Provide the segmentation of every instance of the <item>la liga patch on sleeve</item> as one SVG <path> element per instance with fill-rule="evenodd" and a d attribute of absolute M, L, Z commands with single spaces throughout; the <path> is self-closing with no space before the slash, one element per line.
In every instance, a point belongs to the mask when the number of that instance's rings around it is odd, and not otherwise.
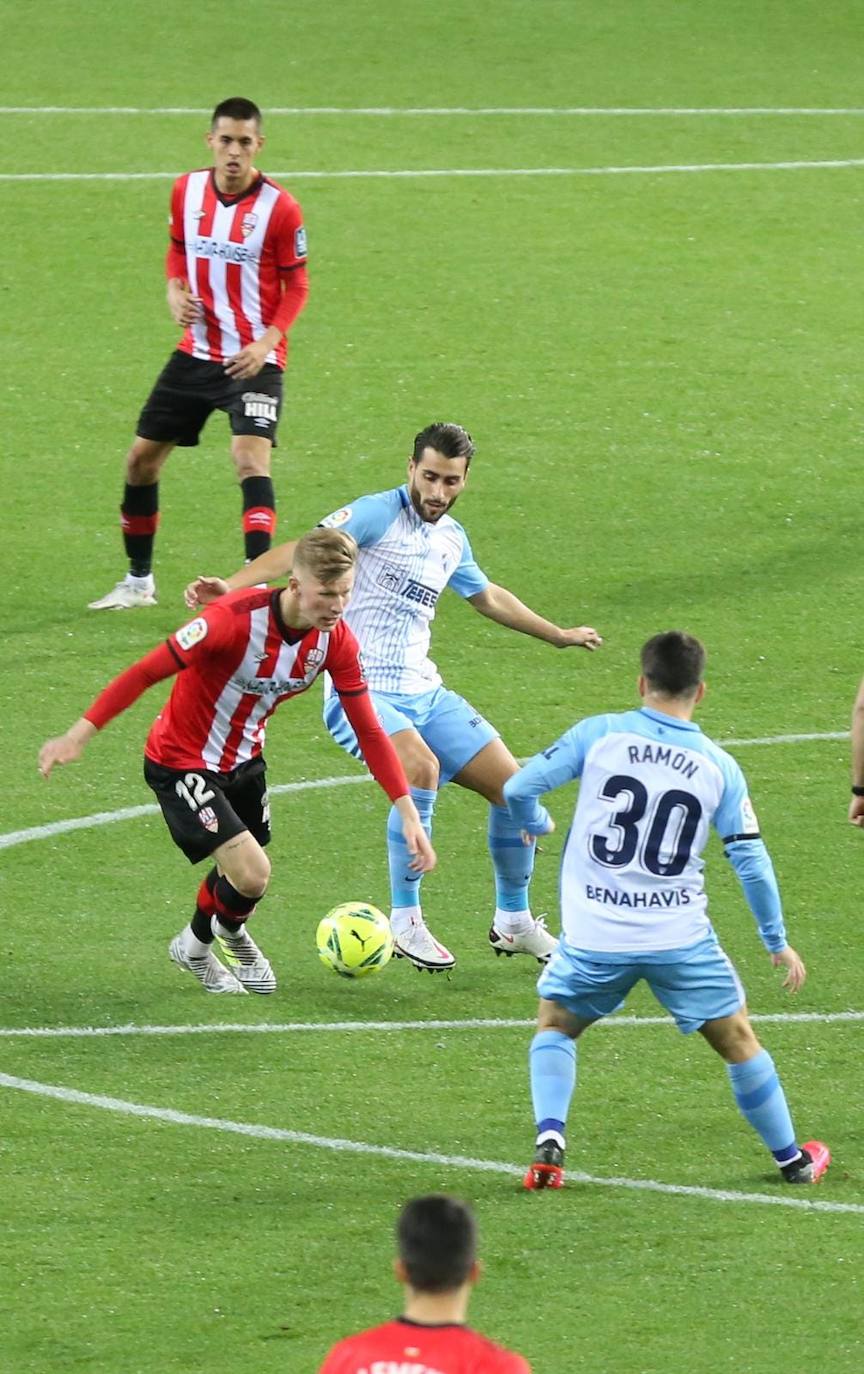
<path fill-rule="evenodd" d="M 188 651 L 205 638 L 208 632 L 208 623 L 202 616 L 197 618 L 180 628 L 175 635 L 176 642 L 184 651 Z"/>

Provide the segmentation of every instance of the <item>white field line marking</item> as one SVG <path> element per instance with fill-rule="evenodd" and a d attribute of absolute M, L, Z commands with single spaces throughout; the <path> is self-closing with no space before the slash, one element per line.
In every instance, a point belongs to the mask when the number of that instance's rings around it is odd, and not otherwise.
<path fill-rule="evenodd" d="M 0 850 L 78 830 L 92 828 L 158 813 L 159 807 L 155 804 L 145 804 L 138 806 L 48 823 L 44 825 L 0 834 Z M 732 739 L 718 741 L 724 747 L 739 747 L 844 740 L 849 738 L 849 731 L 837 732 L 804 733 L 752 738 Z M 271 796 L 317 789 L 372 782 L 371 774 L 363 773 L 272 785 L 268 789 Z"/>
<path fill-rule="evenodd" d="M 535 1019 L 489 1018 L 477 1019 L 393 1021 L 372 1021 L 261 1023 L 232 1023 L 169 1025 L 128 1024 L 99 1027 L 0 1027 L 0 1039 L 21 1038 L 98 1038 L 116 1036 L 173 1036 L 232 1033 L 272 1034 L 313 1032 L 360 1033 L 497 1029 L 525 1029 L 535 1026 Z M 864 1011 L 851 1010 L 831 1013 L 779 1013 L 751 1014 L 750 1021 L 785 1024 L 819 1023 L 828 1024 L 864 1021 Z M 674 1020 L 665 1016 L 637 1016 L 623 1015 L 604 1019 L 598 1024 L 602 1027 L 625 1027 L 634 1028 L 659 1026 L 674 1027 Z"/>
<path fill-rule="evenodd" d="M 0 1073 L 0 1086 L 62 1101 L 170 1124 L 208 1129 L 264 1140 L 306 1145 L 334 1151 L 377 1156 L 399 1161 L 437 1165 L 521 1177 L 525 1168 L 500 1161 L 403 1149 L 340 1138 L 332 1138 L 296 1131 L 196 1115 L 83 1092 Z M 806 1198 L 733 1191 L 618 1177 L 600 1177 L 568 1169 L 568 1180 L 592 1185 L 700 1198 L 723 1202 L 787 1206 L 800 1210 L 864 1215 L 864 1204 L 811 1200 Z"/>
<path fill-rule="evenodd" d="M 854 159 L 799 160 L 762 162 L 576 167 L 391 169 L 387 170 L 288 170 L 269 173 L 276 179 L 295 182 L 302 180 L 384 179 L 550 177 L 592 177 L 626 175 L 650 175 L 676 173 L 707 173 L 721 171 L 768 171 L 857 168 L 864 166 L 864 158 Z M 27 183 L 149 181 L 175 179 L 180 173 L 173 172 L 84 172 L 0 173 L 0 182 Z"/>
<path fill-rule="evenodd" d="M 696 117 L 801 116 L 864 116 L 864 108 L 848 107 L 538 107 L 269 107 L 265 116 L 290 116 L 453 117 L 496 116 L 591 117 Z M 0 106 L 0 115 L 101 115 L 106 114 L 151 116 L 182 115 L 211 116 L 211 108 L 193 107 L 126 107 Z"/>

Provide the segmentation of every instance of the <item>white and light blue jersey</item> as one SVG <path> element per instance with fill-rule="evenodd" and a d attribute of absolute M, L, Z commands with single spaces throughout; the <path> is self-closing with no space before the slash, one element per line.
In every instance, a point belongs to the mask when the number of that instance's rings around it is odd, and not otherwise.
<path fill-rule="evenodd" d="M 703 734 L 695 723 L 644 708 L 620 714 L 591 717 L 578 723 L 507 782 L 504 795 L 515 820 L 529 828 L 538 796 L 575 778 L 581 778 L 578 801 L 560 865 L 562 929 L 566 942 L 575 949 L 613 953 L 663 951 L 688 947 L 713 933 L 708 916 L 701 857 L 712 824 L 722 838 L 769 951 L 786 946 L 779 895 L 772 865 L 762 842 L 742 771 L 733 758 Z"/>
<path fill-rule="evenodd" d="M 372 690 L 412 694 L 428 691 L 441 683 L 441 676 L 428 655 L 433 620 L 439 596 L 447 584 L 466 599 L 484 590 L 489 581 L 474 559 L 467 536 L 460 524 L 446 514 L 433 524 L 422 519 L 413 506 L 406 485 L 389 491 L 365 496 L 321 520 L 321 526 L 343 529 L 354 537 L 360 547 L 354 589 L 344 617 L 360 643 L 365 676 Z"/>

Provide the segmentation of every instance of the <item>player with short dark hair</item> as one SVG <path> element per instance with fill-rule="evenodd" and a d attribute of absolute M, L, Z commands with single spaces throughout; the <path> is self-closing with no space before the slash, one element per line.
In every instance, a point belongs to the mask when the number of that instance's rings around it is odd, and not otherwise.
<path fill-rule="evenodd" d="M 480 1335 L 465 1325 L 471 1290 L 482 1272 L 477 1256 L 477 1234 L 474 1216 L 467 1204 L 446 1194 L 432 1194 L 412 1199 L 403 1208 L 396 1225 L 397 1256 L 393 1271 L 406 1292 L 403 1316 L 338 1342 L 329 1352 L 318 1374 L 363 1374 L 369 1370 L 416 1371 L 423 1374 L 531 1374 L 525 1359 Z"/>
<path fill-rule="evenodd" d="M 270 461 L 281 410 L 288 332 L 308 297 L 306 236 L 299 204 L 285 189 L 257 169 L 254 160 L 264 144 L 261 113 L 253 102 L 237 96 L 217 104 L 206 139 L 213 156 L 213 166 L 180 176 L 171 194 L 170 239 L 166 262 L 168 307 L 184 335 L 159 377 L 139 417 L 136 436 L 126 458 L 126 481 L 121 508 L 121 526 L 130 571 L 107 595 L 89 603 L 93 610 L 120 610 L 156 604 L 152 567 L 153 549 L 159 518 L 159 475 L 174 446 L 195 447 L 207 419 L 217 408 L 228 416 L 232 433 L 231 452 L 241 490 L 245 557 L 251 560 L 270 547 L 277 517 Z"/>
<path fill-rule="evenodd" d="M 362 497 L 324 518 L 322 526 L 347 530 L 359 543 L 357 587 L 348 618 L 362 648 L 364 666 L 379 716 L 404 765 L 420 816 L 430 833 L 439 788 L 450 781 L 481 795 L 489 804 L 488 845 L 495 876 L 495 905 L 487 940 L 496 954 L 523 955 L 545 962 L 556 947 L 556 939 L 529 907 L 529 889 L 534 863 L 534 846 L 525 847 L 504 803 L 502 787 L 519 766 L 493 725 L 462 696 L 446 688 L 428 651 L 438 598 L 448 585 L 482 615 L 506 627 L 562 648 L 582 647 L 592 652 L 603 641 L 592 626 L 563 628 L 537 614 L 507 589 L 492 583 L 475 560 L 466 532 L 449 514 L 465 486 L 475 444 L 460 425 L 440 422 L 424 427 L 414 439 L 404 486 Z M 430 972 L 452 969 L 456 958 L 428 928 L 422 910 L 418 874 L 410 872 L 396 819 L 392 813 L 386 829 L 391 888 L 391 923 L 397 955 Z M 200 578 L 186 589 L 190 607 L 229 590 L 280 577 L 291 564 L 294 546 L 290 542 L 272 550 L 228 579 Z M 325 723 L 336 741 L 355 758 L 363 753 L 338 699 L 326 690 Z"/>
<path fill-rule="evenodd" d="M 45 742 L 39 754 L 39 768 L 46 778 L 54 766 L 76 760 L 95 733 L 134 702 L 150 685 L 177 675 L 167 702 L 152 726 L 145 747 L 145 779 L 155 793 L 174 842 L 194 864 L 208 857 L 215 864 L 200 885 L 193 919 L 171 943 L 170 957 L 212 993 L 272 993 L 277 986 L 272 966 L 249 935 L 245 925 L 268 886 L 270 825 L 263 750 L 267 720 L 279 704 L 307 690 L 322 672 L 328 672 L 363 743 L 369 769 L 395 805 L 416 873 L 428 870 L 436 862 L 397 755 L 376 716 L 361 669 L 356 639 L 342 618 L 354 582 L 356 543 L 344 532 L 318 529 L 300 539 L 286 588 L 242 592 L 217 601 L 112 682 L 65 735 Z M 230 966 L 226 967 L 212 950 L 216 938 Z"/>
<path fill-rule="evenodd" d="M 576 1080 L 576 1042 L 590 1025 L 620 1008 L 632 987 L 643 978 L 685 1035 L 697 1030 L 726 1062 L 732 1092 L 739 1109 L 773 1155 L 781 1178 L 790 1184 L 816 1183 L 830 1164 L 830 1150 L 817 1140 L 799 1146 L 775 1063 L 755 1035 L 749 1019 L 743 987 L 708 918 L 701 857 L 712 825 L 720 836 L 774 965 L 785 969 L 784 986 L 796 993 L 806 978 L 805 964 L 787 941 L 777 880 L 738 763 L 699 730 L 691 717 L 704 695 L 705 647 L 691 635 L 674 630 L 654 637 L 643 646 L 638 686 L 642 709 L 583 719 L 507 781 L 504 790 L 511 815 L 531 840 L 545 829 L 534 820 L 541 795 L 579 777 L 579 799 L 561 860 L 562 932 L 558 949 L 539 979 L 539 1023 L 530 1051 L 531 1086 L 537 1131 L 536 1155 L 524 1178 L 527 1189 L 562 1185 L 566 1119 Z"/>

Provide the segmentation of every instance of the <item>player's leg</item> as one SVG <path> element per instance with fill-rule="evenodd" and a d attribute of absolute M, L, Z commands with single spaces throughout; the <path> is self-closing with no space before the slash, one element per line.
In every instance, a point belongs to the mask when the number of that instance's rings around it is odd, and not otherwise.
<path fill-rule="evenodd" d="M 270 862 L 264 850 L 270 839 L 270 812 L 264 760 L 260 756 L 234 770 L 224 788 L 224 796 L 238 818 L 248 829 L 226 842 L 212 854 L 217 866 L 209 872 L 199 890 L 196 912 L 191 923 L 192 932 L 204 943 L 215 940 L 226 961 L 245 989 L 263 995 L 276 991 L 277 981 L 271 964 L 249 933 L 247 924 L 266 890 L 270 875 Z"/>
<path fill-rule="evenodd" d="M 130 564 L 127 574 L 107 595 L 89 604 L 89 609 L 128 609 L 156 604 L 155 584 L 152 572 L 153 548 L 159 520 L 159 473 L 175 445 L 173 441 L 158 442 L 137 435 L 126 457 L 125 483 L 121 509 L 121 523 L 125 552 Z"/>
<path fill-rule="evenodd" d="M 241 435 L 233 437 L 231 450 L 242 498 L 242 525 L 244 540 L 244 557 L 248 563 L 270 549 L 276 526 L 276 512 L 275 491 L 271 475 L 272 445 L 269 440 L 256 436 Z"/>
<path fill-rule="evenodd" d="M 814 1155 L 798 1145 L 783 1089 L 770 1054 L 760 1045 L 749 1020 L 743 986 L 731 961 L 712 936 L 670 956 L 647 956 L 643 973 L 656 997 L 672 1013 L 680 1030 L 686 1034 L 697 1030 L 726 1062 L 731 1088 L 740 1111 L 766 1144 L 787 1182 L 814 1182 L 826 1169 L 831 1156 L 823 1145 L 813 1142 Z"/>
<path fill-rule="evenodd" d="M 242 524 L 244 539 L 244 557 L 249 563 L 270 548 L 276 525 L 275 489 L 271 473 L 271 462 L 283 397 L 283 378 L 279 368 L 271 364 L 265 366 L 257 376 L 249 381 L 237 382 L 227 379 L 228 392 L 223 408 L 229 412 L 232 434 L 231 451 L 242 495 Z"/>
<path fill-rule="evenodd" d="M 518 771 L 518 764 L 500 737 L 485 744 L 453 778 L 456 783 L 480 794 L 490 803 L 488 827 L 488 845 L 495 875 L 496 905 L 488 939 L 497 955 L 530 954 L 544 964 L 555 950 L 557 942 L 547 929 L 542 918 L 536 920 L 530 909 L 529 889 L 535 861 L 536 843 L 525 845 L 520 827 L 513 821 L 503 797 L 504 782 Z"/>
<path fill-rule="evenodd" d="M 127 609 L 156 604 L 155 585 L 152 570 L 153 547 L 159 520 L 159 474 L 175 445 L 196 446 L 201 428 L 214 407 L 207 392 L 212 386 L 213 367 L 222 372 L 218 365 L 203 363 L 178 350 L 171 357 L 160 374 L 140 414 L 133 443 L 127 454 L 124 492 L 121 510 L 121 521 L 126 552 L 129 559 L 129 573 L 107 595 L 89 604 L 91 610 Z"/>
<path fill-rule="evenodd" d="M 771 1152 L 784 1180 L 794 1184 L 817 1182 L 830 1164 L 830 1151 L 822 1142 L 810 1141 L 803 1145 L 798 1144 L 783 1088 L 771 1055 L 759 1042 L 750 1023 L 746 1008 L 742 1006 L 733 1015 L 707 1021 L 700 1027 L 701 1034 L 726 1063 L 733 1095 L 740 1111 Z"/>
<path fill-rule="evenodd" d="M 527 1189 L 557 1188 L 562 1186 L 567 1119 L 576 1082 L 577 1060 L 576 1042 L 587 1027 L 620 1007 L 639 974 L 628 964 L 618 964 L 587 956 L 561 944 L 539 977 L 537 986 L 540 996 L 537 1029 L 529 1050 L 530 1083 L 536 1128 L 535 1155 L 523 1181 Z"/>
<path fill-rule="evenodd" d="M 270 865 L 262 846 L 270 836 L 266 824 L 251 818 L 257 834 L 253 834 L 225 794 L 226 775 L 169 769 L 145 759 L 144 778 L 155 794 L 174 842 L 193 864 L 208 859 L 215 865 L 200 885 L 192 921 L 170 942 L 169 955 L 178 966 L 195 976 L 208 993 L 246 993 L 243 980 L 219 961 L 211 947 L 214 939 L 213 918 L 245 921 L 267 886 Z"/>
<path fill-rule="evenodd" d="M 403 836 L 401 818 L 393 806 L 388 815 L 386 832 L 391 895 L 391 925 L 397 957 L 405 957 L 419 969 L 434 972 L 450 969 L 455 965 L 455 956 L 430 932 L 423 915 L 421 898 L 422 876 L 410 867 L 410 855 Z M 431 839 L 434 808 L 438 793 L 439 761 L 412 723 L 413 706 L 404 696 L 372 692 L 371 698 L 382 724 L 400 758 L 424 829 Z M 335 742 L 357 759 L 363 758 L 358 742 L 337 695 L 333 693 L 325 700 L 324 721 Z"/>

